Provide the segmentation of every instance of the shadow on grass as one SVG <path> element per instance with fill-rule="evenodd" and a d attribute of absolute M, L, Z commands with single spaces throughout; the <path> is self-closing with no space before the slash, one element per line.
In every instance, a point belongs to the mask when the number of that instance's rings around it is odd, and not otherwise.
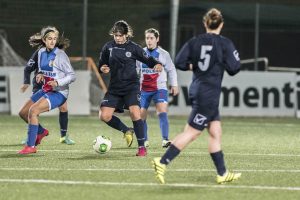
<path fill-rule="evenodd" d="M 0 159 L 15 158 L 22 158 L 41 157 L 45 155 L 42 155 L 34 154 L 24 155 L 18 154 L 16 151 L 15 153 L 5 154 L 0 155 Z"/>
<path fill-rule="evenodd" d="M 67 158 L 64 159 L 71 160 L 100 160 L 98 159 L 107 160 L 128 160 L 129 156 L 131 159 L 133 156 L 132 154 L 128 154 L 124 155 L 124 154 L 118 156 L 114 155 L 107 153 L 109 154 L 96 154 L 96 153 L 92 155 L 87 155 L 79 157 Z"/>
<path fill-rule="evenodd" d="M 23 146 L 24 146 L 24 145 L 20 143 L 21 144 L 0 144 L 0 147 L 14 147 L 21 146 L 19 147 Z"/>

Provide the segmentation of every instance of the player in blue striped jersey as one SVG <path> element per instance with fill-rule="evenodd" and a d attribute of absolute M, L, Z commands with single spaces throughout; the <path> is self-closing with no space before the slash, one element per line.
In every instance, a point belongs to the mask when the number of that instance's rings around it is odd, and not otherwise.
<path fill-rule="evenodd" d="M 42 88 L 42 82 L 37 84 L 36 80 L 36 76 L 38 72 L 38 53 L 40 48 L 41 48 L 40 44 L 32 43 L 31 42 L 31 46 L 36 47 L 34 46 L 38 46 L 38 48 L 33 54 L 27 63 L 24 69 L 24 78 L 23 83 L 20 89 L 22 91 L 20 92 L 25 92 L 29 86 L 30 84 L 30 76 L 32 72 L 34 72 L 34 76 L 32 80 L 32 91 L 33 95 L 35 93 Z M 61 106 L 59 108 L 59 116 L 60 132 L 61 136 L 59 141 L 63 144 L 72 145 L 76 143 L 68 137 L 70 136 L 68 134 L 67 136 L 68 120 L 68 113 L 67 102 L 66 102 Z M 40 129 L 40 131 L 38 139 L 38 143 L 40 143 L 43 135 L 45 136 L 49 134 L 48 130 L 46 129 Z M 49 29 L 55 29 L 55 27 L 46 27 Z M 21 142 L 24 144 L 28 141 L 25 140 Z M 35 37 L 35 35 L 31 37 Z"/>
<path fill-rule="evenodd" d="M 42 46 L 38 51 L 37 55 L 38 65 L 38 73 L 36 76 L 36 83 L 43 83 L 42 88 L 31 96 L 31 97 L 21 109 L 19 113 L 20 117 L 26 122 L 28 123 L 28 138 L 25 147 L 18 154 L 29 154 L 37 152 L 36 146 L 46 134 L 43 130 L 45 130 L 39 123 L 38 117 L 41 113 L 46 112 L 61 106 L 66 102 L 69 92 L 69 84 L 76 80 L 75 74 L 68 57 L 64 51 L 63 48 L 68 46 L 68 40 L 62 37 L 60 39 L 58 30 L 56 28 L 46 27 L 41 30 L 41 33 L 35 34 L 30 40 L 30 44 L 38 44 Z"/>
<path fill-rule="evenodd" d="M 193 70 L 193 79 L 189 89 L 189 95 L 192 105 L 192 110 L 189 117 L 188 122 L 183 132 L 176 136 L 173 140 L 169 148 L 161 158 L 154 158 L 152 163 L 156 173 L 156 177 L 160 183 L 165 183 L 164 174 L 166 167 L 183 149 L 200 135 L 205 128 L 208 128 L 209 138 L 209 143 L 208 150 L 217 170 L 217 177 L 216 181 L 220 184 L 238 179 L 242 174 L 230 172 L 226 169 L 222 150 L 221 149 L 221 138 L 222 132 L 219 112 L 218 108 L 221 90 L 221 84 L 225 70 L 230 75 L 234 75 L 239 72 L 240 66 L 239 55 L 231 40 L 220 35 L 224 22 L 220 11 L 214 8 L 208 11 L 204 16 L 203 21 L 206 30 L 206 34 L 201 34 L 187 41 L 181 49 L 176 57 L 175 65 L 179 69 L 184 71 L 189 70 Z"/>

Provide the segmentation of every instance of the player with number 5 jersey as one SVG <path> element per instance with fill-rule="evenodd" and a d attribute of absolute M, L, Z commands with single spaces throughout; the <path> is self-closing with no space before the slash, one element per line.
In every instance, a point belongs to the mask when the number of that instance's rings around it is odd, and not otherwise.
<path fill-rule="evenodd" d="M 179 52 L 176 57 L 175 64 L 177 68 L 184 71 L 189 70 L 193 70 L 193 79 L 189 89 L 189 97 L 192 105 L 192 109 L 187 123 L 183 132 L 176 136 L 166 153 L 160 158 L 154 158 L 152 162 L 155 170 L 156 177 L 161 183 L 165 183 L 164 174 L 167 166 L 182 150 L 199 136 L 206 127 L 208 129 L 209 137 L 208 139 L 209 143 L 208 150 L 216 168 L 217 173 L 216 182 L 220 184 L 233 181 L 240 177 L 242 173 L 233 173 L 226 169 L 224 159 L 223 153 L 221 149 L 221 138 L 222 132 L 219 111 L 219 102 L 221 91 L 221 86 L 224 70 L 230 75 L 234 75 L 238 73 L 240 69 L 240 62 L 238 52 L 230 39 L 220 35 L 222 29 L 224 24 L 223 18 L 219 10 L 212 8 L 203 16 L 203 23 L 207 32 L 194 37 L 186 42 Z"/>

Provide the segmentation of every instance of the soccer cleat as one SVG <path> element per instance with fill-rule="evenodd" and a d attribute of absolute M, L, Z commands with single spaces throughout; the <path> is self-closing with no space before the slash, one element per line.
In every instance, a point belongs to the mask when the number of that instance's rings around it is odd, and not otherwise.
<path fill-rule="evenodd" d="M 147 149 L 150 145 L 148 140 L 147 139 L 144 143 L 144 144 Z"/>
<path fill-rule="evenodd" d="M 26 145 L 23 149 L 18 152 L 18 154 L 30 154 L 38 152 L 37 151 L 36 147 L 31 147 Z"/>
<path fill-rule="evenodd" d="M 159 157 L 157 157 L 152 160 L 152 167 L 153 167 L 155 171 L 156 179 L 160 182 L 158 183 L 165 184 L 164 176 L 166 169 L 166 165 L 161 163 L 160 162 L 161 158 Z"/>
<path fill-rule="evenodd" d="M 141 156 L 142 157 L 147 155 L 147 151 L 145 147 L 143 146 L 142 146 L 138 148 L 138 153 L 137 151 L 136 156 Z"/>
<path fill-rule="evenodd" d="M 65 137 L 61 137 L 59 141 L 61 143 L 69 145 L 74 145 L 75 143 L 76 142 L 72 140 L 67 136 L 63 136 Z"/>
<path fill-rule="evenodd" d="M 239 179 L 241 177 L 241 173 L 226 172 L 223 176 L 217 175 L 217 179 L 216 180 L 218 184 L 224 184 L 224 183 L 233 181 Z"/>
<path fill-rule="evenodd" d="M 165 148 L 169 147 L 171 143 L 169 140 L 164 140 L 166 139 L 162 140 L 162 147 Z"/>
<path fill-rule="evenodd" d="M 42 134 L 38 134 L 36 139 L 35 146 L 39 145 L 44 137 L 49 135 L 49 131 L 46 129 L 44 129 L 44 132 Z"/>
<path fill-rule="evenodd" d="M 126 141 L 127 145 L 127 147 L 131 147 L 131 146 L 133 142 L 133 136 L 134 130 L 131 128 L 129 128 L 128 131 L 127 130 L 124 134 L 124 137 Z"/>

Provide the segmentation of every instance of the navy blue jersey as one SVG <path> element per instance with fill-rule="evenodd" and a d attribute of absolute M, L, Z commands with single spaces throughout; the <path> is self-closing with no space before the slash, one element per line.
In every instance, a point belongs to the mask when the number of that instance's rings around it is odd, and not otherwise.
<path fill-rule="evenodd" d="M 186 42 L 176 57 L 175 66 L 181 70 L 189 70 L 189 65 L 193 64 L 193 79 L 189 91 L 189 96 L 194 103 L 194 104 L 202 106 L 210 106 L 214 107 L 219 105 L 219 101 L 221 90 L 221 84 L 225 69 L 229 75 L 234 75 L 239 72 L 240 66 L 239 55 L 231 40 L 223 36 L 209 33 L 205 33 L 193 38 Z"/>
<path fill-rule="evenodd" d="M 110 68 L 110 73 L 111 75 L 108 90 L 109 93 L 117 95 L 124 95 L 129 93 L 127 92 L 139 91 L 140 89 L 139 77 L 137 73 L 136 66 L 136 62 L 137 60 L 146 64 L 151 68 L 160 63 L 152 57 L 147 55 L 143 48 L 131 41 L 127 41 L 126 43 L 122 44 L 116 44 L 115 41 L 110 41 L 104 45 L 100 54 L 99 65 L 99 70 L 102 65 L 107 64 Z"/>
<path fill-rule="evenodd" d="M 28 61 L 24 69 L 24 78 L 23 83 L 26 84 L 30 84 L 30 76 L 32 72 L 34 72 L 34 76 L 32 80 L 33 87 L 32 91 L 35 92 L 42 88 L 43 83 L 38 84 L 36 81 L 35 77 L 38 72 L 38 53 L 39 49 L 37 49 L 33 54 L 29 60 Z"/>

